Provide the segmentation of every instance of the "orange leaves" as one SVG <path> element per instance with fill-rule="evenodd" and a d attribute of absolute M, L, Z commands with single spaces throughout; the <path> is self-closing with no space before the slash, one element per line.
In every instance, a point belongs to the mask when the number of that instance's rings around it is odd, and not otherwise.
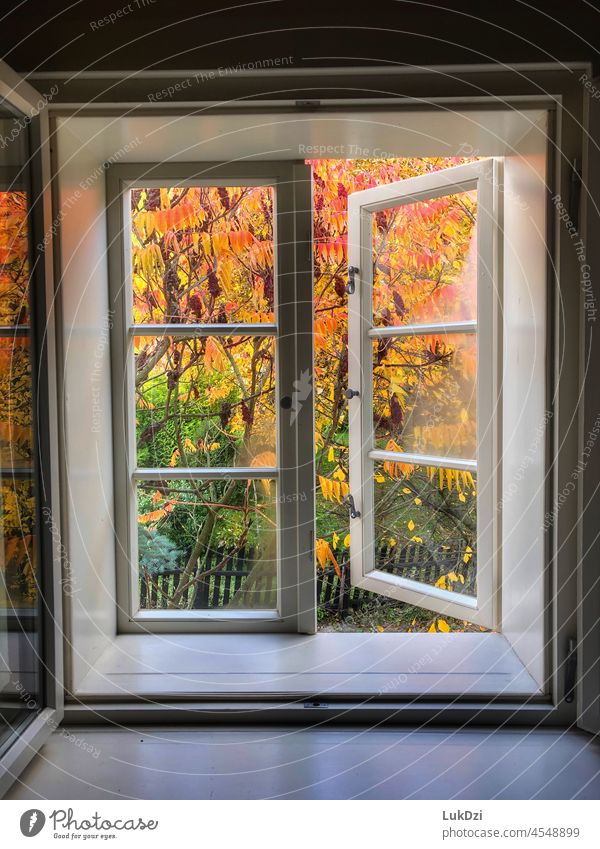
<path fill-rule="evenodd" d="M 274 451 L 264 451 L 255 455 L 250 462 L 250 466 L 253 468 L 272 468 L 276 467 L 276 457 Z"/>
<path fill-rule="evenodd" d="M 207 337 L 204 356 L 204 361 L 205 367 L 209 370 L 213 369 L 222 370 L 224 363 L 224 355 L 219 345 L 213 337 Z"/>
<path fill-rule="evenodd" d="M 164 507 L 138 516 L 138 524 L 147 524 L 154 523 L 163 518 L 174 509 L 174 504 L 170 502 L 167 502 Z"/>
<path fill-rule="evenodd" d="M 341 570 L 329 543 L 325 539 L 319 538 L 316 541 L 316 554 L 317 560 L 321 568 L 325 569 L 328 563 L 331 562 L 337 574 L 341 577 Z"/>
<path fill-rule="evenodd" d="M 246 249 L 250 248 L 254 244 L 255 240 L 251 232 L 246 230 L 240 230 L 236 231 L 230 231 L 228 234 L 231 250 L 236 253 L 240 253 Z"/>
<path fill-rule="evenodd" d="M 339 238 L 332 241 L 317 243 L 316 248 L 317 256 L 323 261 L 327 263 L 340 265 L 346 261 L 347 253 L 347 238 Z"/>

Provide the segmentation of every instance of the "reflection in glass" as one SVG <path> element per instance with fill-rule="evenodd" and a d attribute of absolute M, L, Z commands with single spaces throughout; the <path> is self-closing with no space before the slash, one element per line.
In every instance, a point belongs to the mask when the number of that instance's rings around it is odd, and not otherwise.
<path fill-rule="evenodd" d="M 177 480 L 161 478 L 157 480 L 138 482 L 138 560 L 141 609 L 274 609 L 277 605 L 276 482 L 271 480 Z"/>
<path fill-rule="evenodd" d="M 29 349 L 30 345 L 29 340 L 26 336 L 0 337 L 0 467 L 5 469 L 25 467 L 30 468 L 32 463 L 32 401 L 31 368 Z"/>
<path fill-rule="evenodd" d="M 3 109 L 0 115 L 0 135 L 4 141 L 0 150 L 0 531 L 0 752 L 11 744 L 20 726 L 38 713 L 41 700 L 41 671 L 39 613 L 40 609 L 38 563 L 35 554 L 37 546 L 36 504 L 37 496 L 33 466 L 33 413 L 30 322 L 29 193 L 26 189 L 27 128 L 17 123 L 17 118 Z"/>
<path fill-rule="evenodd" d="M 470 472 L 447 468 L 422 467 L 399 462 L 376 462 L 373 471 L 376 568 L 433 586 L 469 595 L 476 595 L 476 475 Z"/>
<path fill-rule="evenodd" d="M 274 467 L 276 444 L 274 397 L 275 393 L 274 340 L 268 337 L 205 337 L 185 338 L 165 337 L 136 337 L 134 343 L 136 379 L 136 433 L 138 466 L 155 468 L 184 466 L 191 467 Z"/>
<path fill-rule="evenodd" d="M 419 336 L 386 337 L 373 341 L 373 377 L 375 442 L 377 448 L 438 456 L 451 456 L 475 460 L 477 444 L 476 419 L 476 390 L 477 340 L 475 334 L 439 334 Z"/>
<path fill-rule="evenodd" d="M 373 237 L 373 325 L 379 327 L 470 320 L 476 320 L 477 260 L 476 229 L 477 191 L 470 191 L 407 204 L 374 213 L 372 217 Z"/>
<path fill-rule="evenodd" d="M 29 275 L 27 208 L 27 197 L 24 191 L 0 188 L 0 326 L 27 325 L 29 317 L 29 299 L 28 295 Z M 6 122 L 0 121 L 0 125 Z"/>
<path fill-rule="evenodd" d="M 275 277 L 273 245 L 274 188 L 266 186 L 226 187 L 192 186 L 175 188 L 141 188 L 131 190 L 133 299 L 134 323 L 258 323 L 274 321 Z"/>

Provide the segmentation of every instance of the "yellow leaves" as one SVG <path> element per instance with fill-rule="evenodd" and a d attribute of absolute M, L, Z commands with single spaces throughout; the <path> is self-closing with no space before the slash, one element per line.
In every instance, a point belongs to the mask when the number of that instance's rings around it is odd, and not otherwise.
<path fill-rule="evenodd" d="M 451 631 L 450 627 L 447 622 L 443 619 L 439 618 L 431 624 L 428 629 L 428 633 L 434 633 L 438 632 L 447 633 Z"/>
<path fill-rule="evenodd" d="M 385 629 L 383 626 L 379 625 L 377 625 L 375 630 L 380 633 L 381 633 L 385 631 Z"/>
<path fill-rule="evenodd" d="M 342 503 L 342 498 L 349 494 L 349 488 L 346 483 L 335 480 L 319 475 L 319 482 L 322 494 L 325 499 L 333 502 Z"/>
<path fill-rule="evenodd" d="M 422 537 L 418 536 L 412 536 L 411 538 L 411 542 L 421 544 L 424 542 L 423 541 Z"/>
<path fill-rule="evenodd" d="M 339 536 L 336 532 L 333 532 L 332 539 L 333 550 L 337 550 L 338 545 L 340 537 Z"/>
<path fill-rule="evenodd" d="M 421 498 L 417 497 L 414 500 L 415 505 L 419 506 L 423 503 L 422 502 Z"/>
<path fill-rule="evenodd" d="M 214 233 L 212 237 L 212 247 L 215 255 L 218 257 L 229 249 L 229 239 L 227 233 Z"/>
<path fill-rule="evenodd" d="M 329 449 L 328 454 L 328 460 L 331 464 L 335 459 L 335 455 L 333 446 L 332 445 Z"/>
<path fill-rule="evenodd" d="M 473 551 L 471 547 L 470 546 L 466 546 L 465 553 L 463 557 L 463 561 L 466 565 L 472 557 L 473 555 Z"/>
<path fill-rule="evenodd" d="M 316 542 L 316 554 L 317 560 L 321 568 L 325 570 L 327 563 L 331 562 L 337 574 L 341 577 L 341 570 L 338 563 L 328 542 L 324 539 L 318 538 Z"/>
<path fill-rule="evenodd" d="M 341 481 L 345 481 L 346 477 L 346 475 L 344 471 L 339 467 L 333 472 L 333 477 L 337 480 Z"/>
<path fill-rule="evenodd" d="M 185 449 L 190 452 L 192 453 L 196 453 L 197 452 L 197 448 L 194 444 L 189 437 L 186 437 L 183 444 Z"/>
<path fill-rule="evenodd" d="M 452 570 L 448 573 L 440 576 L 440 578 L 435 582 L 435 586 L 445 590 L 452 591 L 454 582 L 464 584 L 465 580 L 464 576 Z"/>
<path fill-rule="evenodd" d="M 385 476 L 379 473 L 376 473 L 374 477 L 375 481 L 378 483 L 384 483 L 386 479 L 385 480 Z"/>
<path fill-rule="evenodd" d="M 349 548 L 350 546 L 351 539 L 350 534 L 347 534 L 344 539 L 343 543 L 346 548 Z"/>
<path fill-rule="evenodd" d="M 145 247 L 134 249 L 134 262 L 137 261 L 137 267 L 139 271 L 148 281 L 154 277 L 163 273 L 165 268 L 164 263 L 159 245 L 154 242 Z"/>
<path fill-rule="evenodd" d="M 175 449 L 172 454 L 169 462 L 169 466 L 172 467 L 178 466 L 177 465 L 180 455 L 180 453 L 179 449 Z"/>
<path fill-rule="evenodd" d="M 391 548 L 395 546 L 396 546 L 397 542 L 395 538 L 391 537 L 390 537 L 388 542 L 389 542 L 390 549 Z"/>
<path fill-rule="evenodd" d="M 411 530 L 411 533 L 414 529 L 415 528 L 415 524 L 413 520 L 412 519 L 408 521 L 407 526 L 410 532 Z"/>

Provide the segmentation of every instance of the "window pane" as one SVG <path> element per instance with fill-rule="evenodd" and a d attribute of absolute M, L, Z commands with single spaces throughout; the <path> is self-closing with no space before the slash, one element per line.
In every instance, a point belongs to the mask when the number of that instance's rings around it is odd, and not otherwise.
<path fill-rule="evenodd" d="M 31 368 L 29 350 L 29 341 L 26 337 L 0 338 L 0 467 L 7 468 L 30 467 L 32 462 L 32 413 Z"/>
<path fill-rule="evenodd" d="M 477 444 L 476 421 L 476 361 L 477 340 L 475 334 L 438 334 L 424 336 L 388 337 L 375 340 L 373 344 L 373 376 L 375 443 L 377 448 L 415 453 L 460 457 L 464 459 L 475 459 Z"/>
<path fill-rule="evenodd" d="M 374 510 L 376 569 L 471 596 L 476 596 L 476 478 L 472 473 L 450 469 L 428 468 L 399 463 L 374 463 Z"/>
<path fill-rule="evenodd" d="M 135 189 L 131 191 L 133 284 L 133 311 L 135 323 L 257 323 L 274 321 L 274 286 L 273 221 L 274 189 L 268 186 L 246 187 L 203 187 Z"/>
<path fill-rule="evenodd" d="M 239 466 L 272 467 L 276 465 L 275 390 L 275 341 L 269 337 L 212 337 L 178 338 L 177 337 L 135 337 L 137 464 L 141 467 L 235 467 Z"/>
<path fill-rule="evenodd" d="M 141 609 L 273 609 L 277 607 L 277 585 L 276 482 L 267 480 L 176 481 L 164 479 L 138 482 L 138 551 Z"/>
<path fill-rule="evenodd" d="M 28 250 L 28 219 L 27 196 L 24 191 L 0 191 L 0 325 L 18 325 L 27 324 L 29 312 L 28 303 L 29 267 Z"/>
<path fill-rule="evenodd" d="M 0 483 L 0 531 L 1 535 L 0 556 L 0 751 L 10 743 L 13 731 L 22 721 L 34 717 L 40 706 L 40 651 L 39 606 L 37 572 L 34 554 L 35 542 L 35 499 L 33 482 L 29 480 L 13 480 L 4 478 Z"/>
<path fill-rule="evenodd" d="M 372 217 L 373 247 L 373 324 L 377 327 L 476 319 L 477 246 L 476 239 L 477 191 L 470 191 L 400 206 L 374 213 Z"/>

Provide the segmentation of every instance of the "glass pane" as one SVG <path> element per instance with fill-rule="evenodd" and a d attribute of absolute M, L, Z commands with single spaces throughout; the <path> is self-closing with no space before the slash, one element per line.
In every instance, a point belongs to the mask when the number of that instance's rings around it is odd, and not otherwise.
<path fill-rule="evenodd" d="M 13 741 L 18 729 L 37 714 L 41 704 L 41 635 L 40 631 L 37 563 L 34 556 L 38 531 L 36 524 L 37 493 L 32 474 L 32 385 L 28 323 L 30 314 L 29 297 L 30 280 L 28 208 L 30 195 L 27 190 L 28 134 L 29 119 L 13 113 L 2 105 L 0 109 L 0 295 L 0 677 L 0 755 Z"/>
<path fill-rule="evenodd" d="M 275 340 L 269 337 L 186 337 L 135 337 L 137 464 L 141 467 L 274 467 L 276 463 L 275 390 Z"/>
<path fill-rule="evenodd" d="M 474 474 L 457 470 L 415 466 L 401 463 L 374 463 L 374 512 L 376 569 L 470 596 L 476 596 L 476 479 Z"/>
<path fill-rule="evenodd" d="M 414 453 L 475 459 L 477 444 L 476 419 L 476 396 L 477 340 L 475 334 L 438 334 L 425 336 L 389 337 L 373 341 L 373 385 L 375 444 L 377 448 Z"/>
<path fill-rule="evenodd" d="M 30 467 L 32 463 L 32 413 L 31 368 L 29 352 L 29 341 L 27 337 L 0 338 L 0 467 L 7 468 Z"/>
<path fill-rule="evenodd" d="M 273 244 L 274 189 L 267 186 L 241 187 L 203 187 L 135 189 L 131 191 L 132 231 L 133 313 L 134 323 L 257 323 L 274 321 L 275 275 Z"/>
<path fill-rule="evenodd" d="M 163 479 L 138 483 L 138 557 L 141 609 L 273 609 L 277 607 L 277 585 L 276 482 L 268 480 L 175 481 Z"/>
<path fill-rule="evenodd" d="M 27 324 L 29 315 L 28 300 L 29 268 L 28 249 L 28 213 L 27 196 L 24 191 L 0 190 L 0 326 Z"/>
<path fill-rule="evenodd" d="M 476 319 L 477 247 L 476 230 L 477 194 L 475 190 L 391 208 L 372 214 L 373 248 L 373 324 L 377 327 Z"/>

